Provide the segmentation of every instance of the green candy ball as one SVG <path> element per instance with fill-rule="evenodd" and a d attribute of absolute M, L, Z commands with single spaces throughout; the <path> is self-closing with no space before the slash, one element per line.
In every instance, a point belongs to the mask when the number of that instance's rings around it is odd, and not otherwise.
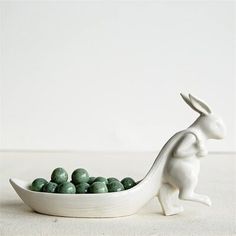
<path fill-rule="evenodd" d="M 108 192 L 117 192 L 122 191 L 124 190 L 124 186 L 119 181 L 113 180 L 113 181 L 107 184 Z"/>
<path fill-rule="evenodd" d="M 105 184 L 105 185 L 108 184 L 108 180 L 104 177 L 96 177 L 94 181 L 95 182 L 101 182 Z"/>
<path fill-rule="evenodd" d="M 56 190 L 57 193 L 68 194 L 74 194 L 76 193 L 76 189 L 74 184 L 69 182 L 65 182 L 59 185 L 58 186 Z"/>
<path fill-rule="evenodd" d="M 102 182 L 96 182 L 92 183 L 88 189 L 88 192 L 91 193 L 107 193 L 108 191 L 106 184 L 105 184 Z"/>
<path fill-rule="evenodd" d="M 49 182 L 43 186 L 43 192 L 53 193 L 56 192 L 56 189 L 58 185 L 57 184 L 52 182 Z"/>
<path fill-rule="evenodd" d="M 80 194 L 85 193 L 89 192 L 88 191 L 88 188 L 91 186 L 87 183 L 81 183 L 77 185 L 76 186 L 76 193 Z"/>
<path fill-rule="evenodd" d="M 48 183 L 47 180 L 46 180 L 43 178 L 37 178 L 32 182 L 31 186 L 31 190 L 34 191 L 41 192 L 43 190 L 43 186 Z"/>
<path fill-rule="evenodd" d="M 92 184 L 96 178 L 97 177 L 89 177 L 89 179 L 88 184 Z"/>
<path fill-rule="evenodd" d="M 110 183 L 114 181 L 118 181 L 119 183 L 119 180 L 118 179 L 113 177 L 110 177 L 106 180 L 108 180 L 108 183 Z"/>
<path fill-rule="evenodd" d="M 68 179 L 68 175 L 65 169 L 64 169 L 60 167 L 55 169 L 54 169 L 51 175 L 51 182 L 53 182 L 59 184 L 66 182 Z"/>
<path fill-rule="evenodd" d="M 77 168 L 79 169 L 74 170 L 74 172 L 73 172 L 71 177 L 74 184 L 76 185 L 80 183 L 87 183 L 89 180 L 89 175 L 87 171 L 88 170 L 86 170 L 82 168 Z"/>
<path fill-rule="evenodd" d="M 131 188 L 135 186 L 136 185 L 135 181 L 131 178 L 129 177 L 125 177 L 127 178 L 124 178 L 121 182 L 126 190 Z"/>

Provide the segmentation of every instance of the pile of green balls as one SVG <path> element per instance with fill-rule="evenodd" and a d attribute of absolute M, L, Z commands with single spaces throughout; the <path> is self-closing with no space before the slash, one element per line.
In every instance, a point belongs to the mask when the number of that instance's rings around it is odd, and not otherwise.
<path fill-rule="evenodd" d="M 60 167 L 55 169 L 54 169 L 52 173 L 50 182 L 43 178 L 38 178 L 33 181 L 30 188 L 32 191 L 54 193 L 71 194 L 75 194 L 75 193 L 79 194 L 98 193 L 117 192 L 129 189 L 135 186 L 136 182 L 132 178 L 128 177 L 125 178 L 120 181 L 116 178 L 112 177 L 108 178 L 102 177 L 90 177 L 86 169 L 80 168 L 74 170 L 71 176 L 71 182 L 68 181 L 68 174 L 65 169 Z"/>

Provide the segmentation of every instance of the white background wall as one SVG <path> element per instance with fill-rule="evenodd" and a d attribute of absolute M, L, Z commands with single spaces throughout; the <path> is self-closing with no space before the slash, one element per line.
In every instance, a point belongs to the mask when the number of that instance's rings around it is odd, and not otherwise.
<path fill-rule="evenodd" d="M 180 99 L 179 92 L 190 92 L 208 102 L 216 113 L 221 114 L 229 129 L 227 138 L 223 141 L 210 141 L 209 146 L 210 151 L 235 151 L 236 117 L 235 77 L 234 73 L 235 59 L 235 5 L 231 2 L 134 2 L 89 2 L 48 2 L 1 2 L 1 98 L 1 149 L 112 150 L 127 151 L 144 151 L 159 150 L 164 143 L 174 132 L 186 128 L 198 116 Z"/>

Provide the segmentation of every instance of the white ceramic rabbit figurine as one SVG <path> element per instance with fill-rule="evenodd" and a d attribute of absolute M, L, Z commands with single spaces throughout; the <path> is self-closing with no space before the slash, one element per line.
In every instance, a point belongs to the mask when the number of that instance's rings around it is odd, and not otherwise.
<path fill-rule="evenodd" d="M 196 186 L 198 181 L 198 177 L 200 169 L 200 157 L 206 156 L 208 152 L 206 146 L 206 141 L 209 139 L 222 139 L 225 135 L 226 129 L 223 120 L 212 113 L 210 108 L 203 102 L 189 94 L 188 97 L 182 94 L 181 95 L 182 97 L 187 104 L 194 110 L 200 114 L 200 115 L 190 127 L 186 129 L 183 136 L 174 148 L 170 156 L 167 160 L 163 172 L 162 185 L 158 194 L 158 197 L 165 215 L 173 215 L 183 211 L 183 207 L 175 205 L 175 200 L 178 199 L 199 202 L 209 206 L 211 205 L 211 201 L 209 197 L 204 195 L 198 194 L 194 192 Z"/>

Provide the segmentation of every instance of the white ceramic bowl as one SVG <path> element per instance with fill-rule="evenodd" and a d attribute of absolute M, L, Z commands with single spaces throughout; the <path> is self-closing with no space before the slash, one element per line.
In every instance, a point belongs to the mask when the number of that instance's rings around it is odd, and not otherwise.
<path fill-rule="evenodd" d="M 72 217 L 116 217 L 130 215 L 136 213 L 141 208 L 150 200 L 158 194 L 162 180 L 162 175 L 165 164 L 174 147 L 181 136 L 181 131 L 171 138 L 164 146 L 155 160 L 151 168 L 143 180 L 131 189 L 118 192 L 91 194 L 65 194 L 51 193 L 37 192 L 29 190 L 30 182 L 28 182 L 13 178 L 9 179 L 11 184 L 17 193 L 24 202 L 27 205 L 35 211 L 45 214 L 52 215 Z"/>
<path fill-rule="evenodd" d="M 11 184 L 19 196 L 23 201 L 27 205 L 35 211 L 41 213 L 51 215 L 63 216 L 70 217 L 114 217 L 130 215 L 136 212 L 153 197 L 149 190 L 147 193 L 142 187 L 142 181 L 134 187 L 128 190 L 123 191 L 119 192 L 108 193 L 94 194 L 63 194 L 53 193 L 37 192 L 29 190 L 30 184 L 32 183 L 21 180 L 15 178 L 11 178 L 10 181 Z"/>

